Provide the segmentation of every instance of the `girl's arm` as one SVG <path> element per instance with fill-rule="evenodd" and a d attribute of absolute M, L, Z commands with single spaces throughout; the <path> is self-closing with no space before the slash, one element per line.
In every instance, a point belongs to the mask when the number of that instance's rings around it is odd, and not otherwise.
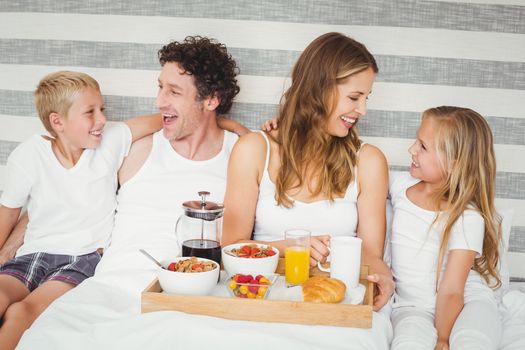
<path fill-rule="evenodd" d="M 232 132 L 240 136 L 242 136 L 246 134 L 251 132 L 250 130 L 240 123 L 236 121 L 222 116 L 218 116 L 217 119 L 217 123 L 220 128 L 224 130 Z"/>
<path fill-rule="evenodd" d="M 358 223 L 357 234 L 362 240 L 362 264 L 366 264 L 371 267 L 373 274 L 369 276 L 369 280 L 376 283 L 380 293 L 374 298 L 374 310 L 378 310 L 386 304 L 394 292 L 394 284 L 391 272 L 389 268 L 383 260 L 383 256 L 386 228 L 386 202 L 388 190 L 388 171 L 386 159 L 379 149 L 370 145 L 365 145 L 361 150 L 358 162 L 358 176 L 359 192 L 357 204 L 358 212 Z"/>
<path fill-rule="evenodd" d="M 11 208 L 0 205 L 0 247 L 3 248 L 4 244 L 8 238 L 18 220 L 20 214 L 21 208 Z"/>
<path fill-rule="evenodd" d="M 0 250 L 0 265 L 14 258 L 19 247 L 23 244 L 24 240 L 25 233 L 28 221 L 28 217 L 27 212 L 24 212 L 18 221 L 16 225 Z"/>
<path fill-rule="evenodd" d="M 438 339 L 436 349 L 448 349 L 448 343 L 450 334 L 453 326 L 464 305 L 464 290 L 467 278 L 470 270 L 473 265 L 477 252 L 470 250 L 451 250 L 448 255 L 445 272 L 438 289 L 436 302 L 435 325 L 437 331 Z"/>
<path fill-rule="evenodd" d="M 160 113 L 156 113 L 156 114 L 144 116 L 140 116 L 127 120 L 126 123 L 131 130 L 132 138 L 132 142 L 142 138 L 158 131 L 162 128 L 163 124 L 163 120 Z"/>

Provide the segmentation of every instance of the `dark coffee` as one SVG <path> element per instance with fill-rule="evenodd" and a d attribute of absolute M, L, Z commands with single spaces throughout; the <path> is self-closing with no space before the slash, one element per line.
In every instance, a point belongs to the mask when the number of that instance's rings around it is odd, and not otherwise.
<path fill-rule="evenodd" d="M 221 259 L 221 249 L 220 245 L 217 241 L 204 239 L 191 239 L 183 242 L 182 247 L 182 256 L 187 257 L 193 256 L 212 260 L 216 262 L 220 265 Z"/>

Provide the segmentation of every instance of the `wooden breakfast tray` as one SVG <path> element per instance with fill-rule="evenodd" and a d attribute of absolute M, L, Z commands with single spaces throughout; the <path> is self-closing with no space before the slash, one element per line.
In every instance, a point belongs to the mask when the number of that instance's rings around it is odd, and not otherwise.
<path fill-rule="evenodd" d="M 360 273 L 360 283 L 366 286 L 366 290 L 363 305 L 335 304 L 321 304 L 298 301 L 278 300 L 245 299 L 230 297 L 178 295 L 163 293 L 157 278 L 142 292 L 141 301 L 141 313 L 170 310 L 175 311 L 180 311 L 191 314 L 197 314 L 237 320 L 273 322 L 318 325 L 325 325 L 347 327 L 368 328 L 372 327 L 372 307 L 375 284 L 366 280 L 370 268 L 366 265 L 362 265 Z M 281 257 L 276 273 L 284 274 L 284 261 Z M 311 275 L 328 275 L 314 267 L 311 271 Z"/>

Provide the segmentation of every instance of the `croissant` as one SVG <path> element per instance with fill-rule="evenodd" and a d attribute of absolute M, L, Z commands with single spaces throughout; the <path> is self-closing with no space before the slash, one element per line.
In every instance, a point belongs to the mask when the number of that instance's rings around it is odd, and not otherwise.
<path fill-rule="evenodd" d="M 338 303 L 344 299 L 346 290 L 345 284 L 340 280 L 323 276 L 314 276 L 302 284 L 303 299 L 307 302 L 322 303 Z"/>

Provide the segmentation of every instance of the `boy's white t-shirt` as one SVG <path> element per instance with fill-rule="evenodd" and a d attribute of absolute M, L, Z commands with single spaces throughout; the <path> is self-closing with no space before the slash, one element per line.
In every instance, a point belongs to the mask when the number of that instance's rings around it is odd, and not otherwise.
<path fill-rule="evenodd" d="M 428 230 L 436 216 L 435 212 L 426 210 L 417 206 L 408 199 L 406 195 L 407 189 L 420 181 L 409 176 L 406 172 L 391 178 L 390 193 L 393 209 L 393 215 L 391 239 L 392 259 L 392 271 L 396 284 L 396 290 L 394 296 L 394 307 L 409 306 L 421 307 L 432 312 L 435 310 L 436 296 L 436 275 L 441 237 L 441 230 L 434 228 Z M 459 218 L 453 226 L 443 261 L 440 279 L 444 276 L 449 251 L 457 249 L 474 251 L 482 255 L 484 232 L 484 221 L 480 214 L 473 210 L 466 210 Z M 472 292 L 484 291 L 489 292 L 488 286 L 483 283 L 479 274 L 472 269 L 467 279 L 465 290 L 465 296 Z"/>
<path fill-rule="evenodd" d="M 7 162 L 4 191 L 2 195 L 1 204 L 11 208 L 19 208 L 27 204 L 29 219 L 23 244 L 17 252 L 17 256 L 38 252 L 69 255 L 81 255 L 90 253 L 108 244 L 113 226 L 116 206 L 117 172 L 130 148 L 132 138 L 130 128 L 124 123 L 108 123 L 105 127 L 100 146 L 95 149 L 85 149 L 74 167 L 69 169 L 64 168 L 53 152 L 50 141 L 37 134 L 19 145 L 10 155 Z"/>

